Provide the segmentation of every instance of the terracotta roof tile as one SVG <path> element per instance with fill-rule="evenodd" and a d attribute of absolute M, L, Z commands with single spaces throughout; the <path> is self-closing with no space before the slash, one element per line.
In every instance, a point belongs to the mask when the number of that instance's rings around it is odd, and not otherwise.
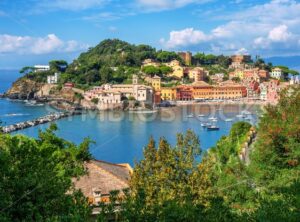
<path fill-rule="evenodd" d="M 129 187 L 129 181 L 131 169 L 125 165 L 121 165 L 109 163 L 108 162 L 92 160 L 84 164 L 88 173 L 78 179 L 74 178 L 73 179 L 74 184 L 76 189 L 80 189 L 86 197 L 93 197 L 93 190 L 97 190 L 101 191 L 101 195 L 105 195 L 109 193 L 114 190 L 120 190 L 120 191 Z"/>

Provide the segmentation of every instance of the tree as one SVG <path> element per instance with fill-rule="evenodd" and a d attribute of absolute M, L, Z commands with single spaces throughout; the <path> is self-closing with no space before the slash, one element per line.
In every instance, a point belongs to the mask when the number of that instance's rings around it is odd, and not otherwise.
<path fill-rule="evenodd" d="M 63 72 L 67 69 L 68 65 L 68 63 L 64 60 L 53 60 L 49 62 L 50 67 L 50 71 L 51 70 L 54 72 Z"/>
<path fill-rule="evenodd" d="M 98 104 L 99 100 L 98 98 L 94 98 L 90 101 L 93 102 L 94 104 Z"/>
<path fill-rule="evenodd" d="M 175 52 L 161 51 L 159 52 L 158 52 L 156 57 L 158 61 L 163 62 L 169 62 L 176 59 L 177 60 L 181 62 L 182 62 L 182 60 L 179 55 L 178 56 Z"/>
<path fill-rule="evenodd" d="M 108 66 L 105 66 L 101 67 L 101 68 L 99 72 L 100 72 L 100 78 L 102 83 L 107 83 L 111 81 L 112 77 L 112 72 L 111 68 L 107 67 Z"/>
<path fill-rule="evenodd" d="M 35 68 L 30 66 L 26 66 L 24 67 L 19 71 L 21 74 L 25 74 L 32 73 L 35 69 Z"/>
<path fill-rule="evenodd" d="M 86 140 L 81 145 L 77 146 L 56 136 L 53 132 L 58 128 L 54 125 L 50 125 L 52 126 L 44 132 L 39 131 L 39 137 L 35 139 L 20 135 L 13 136 L 9 135 L 0 135 L 0 221 L 78 221 L 87 220 L 91 212 L 86 199 L 81 192 L 76 191 L 72 186 L 71 178 L 80 176 L 84 174 L 83 162 L 91 158 L 88 149 L 90 141 Z"/>
<path fill-rule="evenodd" d="M 236 82 L 240 82 L 242 80 L 238 77 L 234 77 L 233 76 L 232 81 Z"/>
<path fill-rule="evenodd" d="M 142 68 L 142 70 L 145 74 L 153 76 L 156 75 L 161 75 L 161 71 L 158 67 L 152 66 L 146 66 Z"/>
<path fill-rule="evenodd" d="M 163 65 L 159 67 L 161 74 L 164 76 L 168 75 L 168 74 L 173 72 L 173 69 L 172 68 L 168 66 Z"/>

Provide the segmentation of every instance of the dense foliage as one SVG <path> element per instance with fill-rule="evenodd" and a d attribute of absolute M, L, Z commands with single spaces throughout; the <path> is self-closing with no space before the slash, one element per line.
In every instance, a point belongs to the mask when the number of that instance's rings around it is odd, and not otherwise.
<path fill-rule="evenodd" d="M 82 144 L 78 146 L 57 137 L 54 133 L 56 126 L 52 125 L 49 129 L 44 132 L 40 132 L 37 140 L 20 135 L 15 136 L 7 135 L 0 135 L 0 221 L 50 221 L 86 221 L 90 214 L 90 210 L 85 197 L 79 192 L 73 189 L 71 178 L 84 174 L 83 161 L 89 160 L 90 156 L 88 151 L 89 141 L 85 140 Z"/>
<path fill-rule="evenodd" d="M 96 46 L 83 53 L 70 64 L 63 60 L 54 60 L 49 62 L 50 67 L 50 71 L 38 72 L 32 67 L 25 67 L 20 70 L 20 73 L 25 75 L 26 78 L 32 79 L 38 82 L 46 82 L 47 75 L 52 75 L 56 72 L 61 72 L 60 85 L 69 82 L 75 83 L 78 88 L 87 89 L 92 86 L 96 86 L 106 83 L 130 83 L 133 74 L 139 74 L 144 73 L 152 76 L 156 74 L 162 77 L 165 82 L 171 81 L 175 78 L 171 78 L 166 75 L 172 72 L 171 68 L 164 65 L 157 67 L 152 66 L 141 68 L 142 62 L 146 59 L 152 59 L 161 63 L 166 63 L 176 59 L 184 66 L 184 61 L 176 52 L 170 51 L 157 50 L 149 45 L 135 45 L 116 39 L 108 39 L 101 42 Z M 232 61 L 230 56 L 208 54 L 202 53 L 197 53 L 192 56 L 192 62 L 191 66 L 202 66 L 212 75 L 219 73 L 224 73 L 227 80 L 228 74 L 232 70 L 228 68 Z M 264 69 L 271 71 L 274 66 L 270 63 L 266 64 L 265 61 L 257 56 L 256 60 L 251 62 L 252 66 Z M 288 67 L 278 66 L 284 70 L 285 77 L 289 74 L 295 75 L 299 74 L 297 71 L 291 70 Z"/>

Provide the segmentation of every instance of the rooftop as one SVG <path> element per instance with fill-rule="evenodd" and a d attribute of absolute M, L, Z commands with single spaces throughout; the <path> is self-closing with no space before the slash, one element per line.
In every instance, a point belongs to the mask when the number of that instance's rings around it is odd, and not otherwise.
<path fill-rule="evenodd" d="M 129 164 L 119 164 L 109 163 L 104 161 L 94 160 L 85 163 L 85 167 L 87 171 L 87 174 L 79 178 L 80 179 L 74 178 L 73 181 L 76 189 L 80 189 L 87 198 L 93 198 L 93 190 L 97 189 L 101 191 L 101 195 L 106 195 L 115 190 L 119 190 L 120 191 L 129 187 L 129 182 L 130 176 L 132 169 Z"/>

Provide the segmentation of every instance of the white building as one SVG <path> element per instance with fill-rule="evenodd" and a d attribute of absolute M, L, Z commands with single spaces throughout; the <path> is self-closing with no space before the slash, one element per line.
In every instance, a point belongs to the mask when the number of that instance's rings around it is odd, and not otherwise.
<path fill-rule="evenodd" d="M 283 73 L 282 69 L 281 69 L 277 67 L 273 69 L 272 68 L 272 72 L 270 74 L 271 77 L 277 79 L 282 79 L 283 77 Z"/>
<path fill-rule="evenodd" d="M 105 84 L 101 86 L 95 87 L 84 94 L 84 95 L 87 100 L 98 99 L 98 107 L 102 107 L 105 108 L 109 106 L 111 107 L 122 104 L 122 99 L 128 99 L 133 98 L 137 101 L 141 102 L 145 104 L 153 104 L 153 88 L 149 86 L 138 84 L 137 77 L 133 75 L 133 84 Z"/>
<path fill-rule="evenodd" d="M 48 65 L 36 65 L 34 66 L 35 72 L 39 72 L 48 71 L 50 70 L 50 66 Z"/>
<path fill-rule="evenodd" d="M 50 84 L 57 84 L 58 82 L 58 81 L 60 74 L 58 73 L 53 74 L 55 75 L 51 75 L 47 76 L 47 83 Z"/>
<path fill-rule="evenodd" d="M 300 84 L 299 76 L 292 76 L 290 79 L 290 85 L 299 84 Z"/>
<path fill-rule="evenodd" d="M 260 85 L 260 100 L 266 101 L 267 99 L 268 88 L 267 83 L 263 83 L 261 84 Z"/>

